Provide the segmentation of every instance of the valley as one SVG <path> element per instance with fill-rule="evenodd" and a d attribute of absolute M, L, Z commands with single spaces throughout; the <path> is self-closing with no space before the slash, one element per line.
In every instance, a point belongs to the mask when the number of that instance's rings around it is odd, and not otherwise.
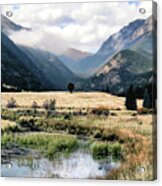
<path fill-rule="evenodd" d="M 102 11 L 94 6 L 91 13 L 93 15 L 89 20 L 76 12 L 69 7 L 63 12 L 64 6 L 58 3 L 58 8 L 54 16 L 45 16 L 43 20 L 39 16 L 37 22 L 31 18 L 23 21 L 16 15 L 11 18 L 1 15 L 2 22 L 1 37 L 2 58 L 1 63 L 2 70 L 1 85 L 2 94 L 1 105 L 1 143 L 2 177 L 36 177 L 59 178 L 71 178 L 121 180 L 145 180 L 153 181 L 156 177 L 156 101 L 157 89 L 156 54 L 156 18 L 151 13 L 147 16 L 135 16 L 121 26 L 116 18 L 108 24 L 107 14 L 108 10 Z M 85 4 L 82 11 L 88 12 Z M 55 12 L 55 5 L 50 13 Z M 98 25 L 91 26 L 99 21 Z M 69 13 L 61 17 L 65 12 Z M 100 16 L 103 12 L 105 15 Z"/>

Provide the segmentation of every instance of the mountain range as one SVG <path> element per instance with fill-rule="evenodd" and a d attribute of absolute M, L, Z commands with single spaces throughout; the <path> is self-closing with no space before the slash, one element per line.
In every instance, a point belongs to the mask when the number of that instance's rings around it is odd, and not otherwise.
<path fill-rule="evenodd" d="M 23 27 L 14 23 L 6 18 L 5 16 L 2 16 L 2 82 L 2 86 L 8 87 L 11 86 L 19 88 L 17 89 L 33 90 L 33 88 L 40 90 L 66 90 L 68 82 L 75 82 L 75 86 L 76 90 L 85 90 L 90 91 L 92 90 L 107 91 L 113 94 L 124 95 L 130 84 L 134 84 L 135 87 L 143 92 L 144 87 L 151 83 L 156 79 L 153 66 L 155 59 L 154 60 L 153 40 L 155 32 L 156 22 L 152 16 L 148 17 L 146 20 L 138 19 L 130 23 L 118 32 L 112 35 L 105 40 L 97 52 L 94 55 L 88 52 L 84 52 L 73 48 L 68 49 L 60 55 L 34 48 L 18 45 L 9 39 L 10 33 L 19 31 L 24 29 L 32 33 L 32 29 Z M 19 77 L 23 77 L 21 81 L 27 79 L 25 87 L 17 79 L 17 73 Z M 21 64 L 23 67 L 19 68 Z"/>
<path fill-rule="evenodd" d="M 93 75 L 100 68 L 110 60 L 116 54 L 122 50 L 127 49 L 138 51 L 141 53 L 145 53 L 150 56 L 152 56 L 152 17 L 151 15 L 148 19 L 144 20 L 138 19 L 130 23 L 126 26 L 124 27 L 118 32 L 112 35 L 105 41 L 103 43 L 99 50 L 93 55 L 85 58 L 80 61 L 78 65 L 78 71 L 82 76 L 83 77 L 89 77 Z"/>
<path fill-rule="evenodd" d="M 131 84 L 138 90 L 139 97 L 142 97 L 143 92 L 145 87 L 154 83 L 155 85 L 156 79 L 155 67 L 156 59 L 153 57 L 156 57 L 156 49 L 154 49 L 154 41 L 156 44 L 156 35 L 155 37 L 156 30 L 153 29 L 156 28 L 156 22 L 151 15 L 145 20 L 136 20 L 120 30 L 118 33 L 114 34 L 107 39 L 103 44 L 97 53 L 92 56 L 83 59 L 80 63 L 80 69 L 82 69 L 84 77 L 88 77 L 82 83 L 78 84 L 79 88 L 87 91 L 92 90 L 107 91 L 113 94 L 120 95 L 125 95 L 128 89 Z"/>

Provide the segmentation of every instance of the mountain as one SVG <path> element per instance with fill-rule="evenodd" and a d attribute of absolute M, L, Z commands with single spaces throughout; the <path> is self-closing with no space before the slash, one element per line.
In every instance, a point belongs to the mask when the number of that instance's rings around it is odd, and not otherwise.
<path fill-rule="evenodd" d="M 125 93 L 127 89 L 130 85 L 132 83 L 133 85 L 135 80 L 137 83 L 135 84 L 139 84 L 137 80 L 137 78 L 140 79 L 140 77 L 147 77 L 142 75 L 152 71 L 153 69 L 153 63 L 151 58 L 138 52 L 126 49 L 117 53 L 113 58 L 106 63 L 103 67 L 99 69 L 95 75 L 89 79 L 86 83 L 85 87 L 89 87 L 89 89 L 104 91 L 108 91 L 113 94 L 121 95 L 125 94 Z M 143 86 L 146 84 L 148 78 L 149 78 L 152 78 L 149 75 L 147 79 L 144 79 L 145 84 L 144 82 L 142 85 Z"/>
<path fill-rule="evenodd" d="M 151 15 L 148 19 L 144 20 L 142 20 L 138 19 L 130 23 L 126 26 L 122 28 L 119 32 L 112 35 L 104 42 L 96 54 L 87 57 L 79 61 L 77 71 L 84 77 L 88 77 L 92 76 L 95 72 L 105 64 L 116 54 L 122 50 L 126 49 L 130 49 L 138 52 L 143 52 L 149 55 L 150 57 L 152 54 L 152 25 L 152 17 Z"/>
<path fill-rule="evenodd" d="M 88 52 L 82 51 L 72 48 L 68 48 L 67 50 L 63 52 L 60 56 L 58 56 L 61 61 L 73 72 L 77 74 L 77 69 L 76 71 L 78 64 L 79 60 L 80 60 L 88 56 L 91 56 L 92 54 Z"/>
<path fill-rule="evenodd" d="M 41 77 L 44 78 L 40 71 L 37 70 L 37 69 L 30 60 L 27 55 L 26 55 L 6 36 L 2 31 L 1 36 L 1 72 L 2 76 L 1 77 L 2 91 L 5 90 L 13 90 L 17 91 L 24 90 L 41 90 L 45 88 L 46 88 L 45 80 L 43 85 L 43 83 L 40 79 Z"/>
<path fill-rule="evenodd" d="M 25 54 L 29 56 L 30 59 L 33 63 L 42 73 L 45 77 L 53 86 L 54 87 L 58 89 L 65 89 L 67 88 L 67 84 L 75 79 L 75 77 L 73 73 L 58 59 L 55 55 L 49 52 L 44 51 L 37 49 L 32 48 L 24 46 L 19 46 L 19 47 Z"/>
<path fill-rule="evenodd" d="M 79 50 L 73 48 L 69 48 L 64 52 L 63 51 L 62 55 L 67 57 L 75 61 L 81 60 L 82 59 L 88 56 L 93 55 L 89 52 L 87 52 Z"/>
<path fill-rule="evenodd" d="M 99 76 L 108 74 L 112 69 L 116 69 L 120 70 L 121 69 L 125 69 L 129 72 L 135 74 L 145 73 L 146 72 L 152 70 L 152 58 L 149 56 L 142 53 L 131 50 L 126 49 L 119 52 L 109 61 L 100 69 L 98 71 L 96 74 L 97 78 Z"/>
<path fill-rule="evenodd" d="M 5 16 L 2 16 L 2 33 L 1 31 L 2 39 L 2 86 L 3 90 L 15 88 L 13 89 L 18 90 L 62 90 L 67 89 L 67 84 L 75 79 L 74 74 L 52 53 L 41 50 L 18 45 L 10 39 L 8 34 L 15 31 L 16 32 L 26 28 L 20 26 L 7 19 Z"/>
<path fill-rule="evenodd" d="M 112 94 L 121 95 L 121 96 L 126 95 L 128 88 L 132 84 L 135 89 L 137 97 L 142 97 L 145 87 L 149 86 L 151 91 L 151 87 L 156 87 L 156 28 L 156 19 L 155 21 L 151 15 L 149 18 L 145 20 L 143 24 L 132 33 L 131 36 L 132 40 L 127 47 L 123 47 L 121 50 L 116 53 L 111 57 L 97 70 L 95 74 L 81 82 L 77 84 L 78 89 L 89 90 L 93 90 L 104 91 L 108 92 Z M 107 55 L 106 50 L 107 45 L 111 50 L 110 43 L 111 37 L 103 44 L 101 52 L 105 51 L 105 55 Z M 117 48 L 118 48 L 120 44 L 120 39 Z M 126 34 L 129 36 L 131 34 Z M 103 55 L 104 57 L 104 52 Z"/>
<path fill-rule="evenodd" d="M 29 28 L 23 27 L 17 24 L 16 24 L 8 19 L 7 17 L 1 14 L 1 30 L 4 34 L 9 35 L 13 32 L 21 31 L 22 30 L 31 31 L 31 29 Z"/>
<path fill-rule="evenodd" d="M 86 87 L 90 86 L 91 88 L 106 91 L 108 91 L 113 94 L 121 95 L 125 95 L 131 83 L 138 91 L 139 97 L 143 97 L 144 88 L 149 85 L 155 86 L 156 82 L 156 46 L 156 31 L 156 20 L 151 16 L 145 20 L 144 24 L 141 26 L 133 33 L 132 38 L 136 38 L 136 40 L 129 44 L 129 46 L 124 49 L 120 51 L 112 57 L 91 77 L 86 85 Z"/>

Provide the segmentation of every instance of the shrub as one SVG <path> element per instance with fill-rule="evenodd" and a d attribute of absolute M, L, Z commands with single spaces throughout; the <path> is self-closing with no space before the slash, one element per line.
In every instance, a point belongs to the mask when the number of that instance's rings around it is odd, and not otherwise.
<path fill-rule="evenodd" d="M 103 116 L 108 116 L 110 112 L 109 109 L 105 108 L 101 108 L 103 107 L 99 108 L 101 107 L 97 108 L 93 108 L 90 112 L 90 114 L 92 114 L 100 116 L 102 115 Z"/>
<path fill-rule="evenodd" d="M 142 114 L 140 115 L 145 114 L 149 114 L 150 112 L 148 108 L 139 108 L 138 110 L 138 114 Z"/>
<path fill-rule="evenodd" d="M 102 135 L 102 140 L 111 141 L 113 142 L 114 141 L 118 140 L 119 138 L 117 134 L 112 132 L 104 132 Z"/>
<path fill-rule="evenodd" d="M 93 133 L 93 137 L 99 139 L 102 137 L 102 133 L 101 130 L 95 130 Z"/>
<path fill-rule="evenodd" d="M 35 109 L 39 108 L 37 102 L 35 101 L 34 100 L 31 107 L 34 109 Z"/>
<path fill-rule="evenodd" d="M 43 108 L 46 110 L 48 110 L 49 106 L 49 101 L 47 100 L 46 99 L 43 103 Z"/>
<path fill-rule="evenodd" d="M 71 120 L 71 115 L 69 114 L 65 114 L 64 117 L 65 120 Z"/>
<path fill-rule="evenodd" d="M 113 116 L 117 116 L 117 113 L 113 112 L 111 112 L 110 115 Z"/>
<path fill-rule="evenodd" d="M 26 130 L 24 131 L 39 131 L 40 130 L 38 125 L 35 124 L 36 121 L 35 120 L 33 117 L 21 117 L 21 119 L 20 117 L 18 121 L 17 119 L 17 124 L 22 128 Z"/>
<path fill-rule="evenodd" d="M 14 98 L 10 98 L 12 99 L 8 100 L 6 107 L 9 108 L 16 108 L 17 107 L 16 100 Z"/>
<path fill-rule="evenodd" d="M 46 110 L 53 110 L 54 112 L 56 105 L 56 100 L 55 99 L 51 99 L 49 100 L 45 100 L 43 103 L 43 108 Z"/>
<path fill-rule="evenodd" d="M 9 109 L 5 109 L 4 111 L 3 109 L 1 114 L 2 116 L 1 115 L 2 119 L 14 121 L 18 119 L 19 116 L 17 112 Z"/>
<path fill-rule="evenodd" d="M 132 113 L 131 116 L 137 116 L 137 113 Z"/>

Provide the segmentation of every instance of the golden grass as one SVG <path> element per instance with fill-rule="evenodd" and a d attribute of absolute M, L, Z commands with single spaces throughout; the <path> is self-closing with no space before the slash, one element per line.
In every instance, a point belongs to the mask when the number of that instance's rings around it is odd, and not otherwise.
<path fill-rule="evenodd" d="M 22 107 L 31 107 L 33 101 L 36 101 L 39 106 L 42 106 L 43 102 L 48 99 L 56 99 L 56 106 L 59 107 L 74 107 L 81 108 L 85 107 L 88 108 L 101 107 L 105 107 L 111 109 L 119 109 L 117 108 L 124 109 L 125 107 L 125 98 L 120 97 L 111 95 L 106 93 L 98 92 L 75 92 L 71 94 L 72 93 L 66 92 L 25 92 L 17 93 L 13 92 L 15 93 L 2 93 L 2 106 L 6 105 L 8 100 L 9 100 L 13 97 L 16 101 L 19 106 Z M 141 100 L 138 100 L 138 106 L 141 107 Z"/>
<path fill-rule="evenodd" d="M 5 120 L 1 119 L 1 129 L 3 129 L 11 126 L 15 126 L 17 124 L 14 122 L 9 120 Z"/>

